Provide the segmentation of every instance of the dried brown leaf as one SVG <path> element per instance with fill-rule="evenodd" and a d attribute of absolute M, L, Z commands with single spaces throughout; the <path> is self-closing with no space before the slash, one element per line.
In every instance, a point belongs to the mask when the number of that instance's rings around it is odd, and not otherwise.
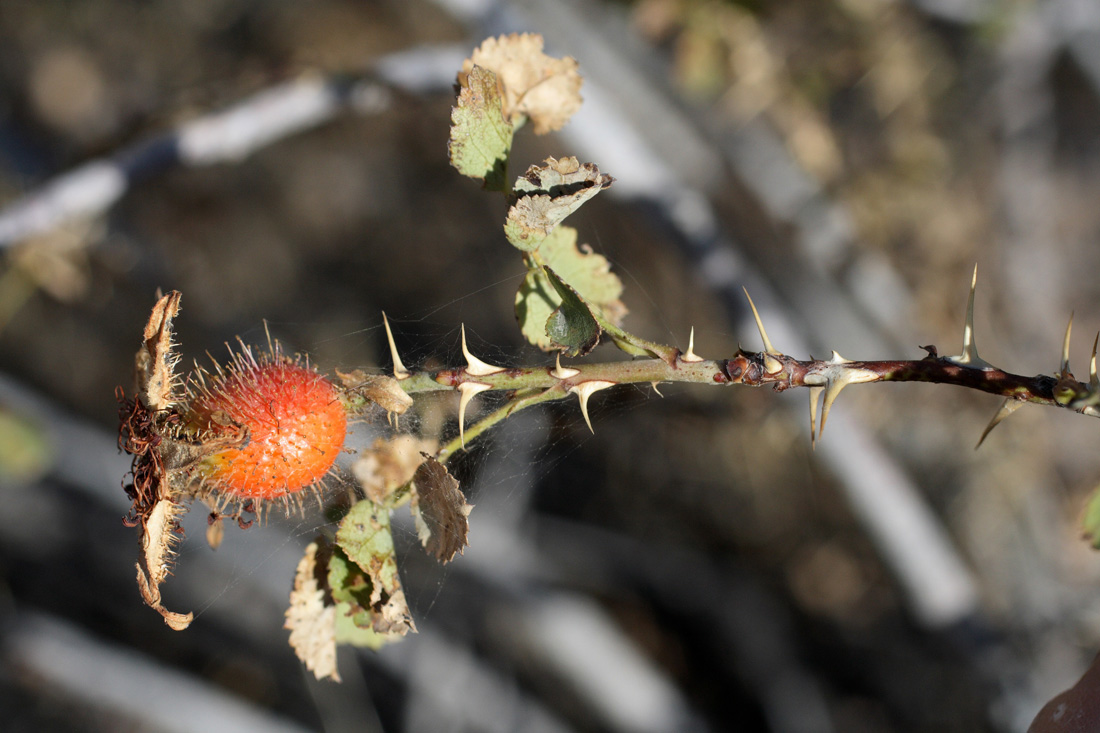
<path fill-rule="evenodd" d="M 443 563 L 448 562 L 468 545 L 468 516 L 473 507 L 467 503 L 458 483 L 440 462 L 424 453 L 424 461 L 417 469 L 414 476 L 415 498 L 413 505 L 414 516 L 421 541 L 427 551 Z"/>
<path fill-rule="evenodd" d="M 345 373 L 337 370 L 336 374 L 345 388 L 378 405 L 388 412 L 403 414 L 413 403 L 413 399 L 402 389 L 398 380 L 382 375 L 369 375 L 362 370 L 358 369 L 351 372 Z"/>
<path fill-rule="evenodd" d="M 287 610 L 284 628 L 290 630 L 289 643 L 299 658 L 315 675 L 317 679 L 330 678 L 337 682 L 341 681 L 336 664 L 336 605 L 326 605 L 324 589 L 317 583 L 316 558 L 318 546 L 316 542 L 309 545 L 297 567 L 293 589 L 290 595 L 290 605 Z"/>
<path fill-rule="evenodd" d="M 353 473 L 364 489 L 368 498 L 378 504 L 384 504 L 397 489 L 411 481 L 416 470 L 423 461 L 422 453 L 434 453 L 438 447 L 438 441 L 417 438 L 411 435 L 404 434 L 388 439 L 377 439 L 371 447 L 363 452 L 352 468 Z"/>
<path fill-rule="evenodd" d="M 562 128 L 581 106 L 580 90 L 582 82 L 576 61 L 570 57 L 556 59 L 543 53 L 543 39 L 541 35 L 528 33 L 503 36 L 487 39 L 464 63 L 458 80 L 460 87 L 466 86 L 466 78 L 475 65 L 491 70 L 496 74 L 503 92 L 503 107 L 505 119 L 514 124 L 525 116 L 531 123 L 535 134 L 543 134 Z"/>
<path fill-rule="evenodd" d="M 601 173 L 596 165 L 591 163 L 580 164 L 575 157 L 556 159 L 552 157 L 546 159 L 543 165 L 530 167 L 523 176 L 517 179 L 514 189 L 517 199 L 508 212 L 504 229 L 509 242 L 519 249 L 529 252 L 537 248 L 567 216 L 615 181 L 612 176 Z"/>

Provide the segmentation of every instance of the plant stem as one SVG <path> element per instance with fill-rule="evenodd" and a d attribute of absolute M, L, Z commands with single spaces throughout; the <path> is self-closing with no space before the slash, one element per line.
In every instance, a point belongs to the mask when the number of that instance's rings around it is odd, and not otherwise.
<path fill-rule="evenodd" d="M 687 362 L 679 352 L 670 360 L 651 358 L 599 363 L 577 364 L 559 370 L 549 366 L 508 368 L 486 375 L 472 375 L 463 367 L 417 372 L 401 382 L 401 387 L 409 394 L 445 390 L 457 390 L 463 383 L 474 382 L 486 385 L 492 390 L 543 390 L 538 395 L 507 405 L 491 415 L 494 424 L 518 409 L 537 403 L 565 397 L 572 388 L 589 381 L 604 381 L 616 384 L 674 382 L 721 385 L 772 386 L 777 392 L 796 387 L 821 387 L 836 383 L 879 382 L 923 382 L 951 384 L 1016 400 L 1071 410 L 1094 417 L 1100 417 L 1100 409 L 1086 402 L 1096 389 L 1075 379 L 1072 374 L 1023 376 L 997 369 L 958 364 L 951 359 L 932 354 L 920 360 L 851 361 L 837 360 L 799 360 L 787 355 L 740 351 L 729 359 Z"/>

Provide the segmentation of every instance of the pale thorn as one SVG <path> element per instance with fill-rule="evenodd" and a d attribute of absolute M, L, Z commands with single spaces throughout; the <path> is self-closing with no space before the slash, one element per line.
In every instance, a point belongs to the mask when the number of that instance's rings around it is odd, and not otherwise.
<path fill-rule="evenodd" d="M 561 366 L 560 359 L 561 355 L 560 352 L 556 355 L 556 364 L 554 369 L 550 373 L 551 376 L 559 380 L 564 380 L 580 374 L 580 370 L 572 368 L 564 368 Z"/>
<path fill-rule="evenodd" d="M 705 360 L 694 353 L 694 327 L 692 327 L 689 336 L 689 344 L 686 352 L 680 357 L 683 362 L 693 363 L 705 361 Z"/>
<path fill-rule="evenodd" d="M 831 354 L 830 363 L 836 364 L 847 363 L 851 363 L 851 360 L 847 359 L 843 357 L 834 349 Z"/>
<path fill-rule="evenodd" d="M 1090 362 L 1090 390 L 1096 392 L 1100 387 L 1100 378 L 1098 378 L 1096 363 L 1097 351 L 1097 347 L 1100 342 L 1100 333 L 1098 333 L 1094 341 Z"/>
<path fill-rule="evenodd" d="M 468 365 L 465 373 L 475 376 L 487 376 L 504 371 L 503 367 L 487 364 L 471 354 L 467 347 L 466 337 L 463 323 L 461 330 L 462 351 Z"/>
<path fill-rule="evenodd" d="M 811 444 L 812 451 L 816 446 L 816 418 L 819 399 L 825 388 L 821 386 L 813 386 L 809 388 L 810 400 Z"/>
<path fill-rule="evenodd" d="M 1006 398 L 1000 407 L 982 433 L 975 447 L 975 451 L 981 446 L 986 438 L 995 427 L 1025 404 L 1024 401 L 1011 398 Z"/>
<path fill-rule="evenodd" d="M 651 386 L 657 395 L 663 398 L 663 394 L 659 390 L 659 386 L 660 382 L 655 381 L 651 382 Z"/>
<path fill-rule="evenodd" d="M 1072 311 L 1065 332 L 1062 348 L 1062 353 L 1060 367 L 1060 376 L 1069 376 L 1069 354 L 1074 313 Z"/>
<path fill-rule="evenodd" d="M 591 432 L 594 434 L 594 430 L 591 423 L 588 411 L 588 401 L 591 395 L 598 391 L 614 386 L 616 382 L 601 380 L 590 380 L 568 388 L 568 392 L 577 394 L 581 411 L 585 421 Z"/>
<path fill-rule="evenodd" d="M 819 439 L 822 436 L 828 415 L 835 400 L 839 394 L 850 382 L 846 380 L 836 379 L 838 380 L 830 380 L 825 388 L 824 396 L 822 401 L 821 420 L 818 435 Z"/>
<path fill-rule="evenodd" d="M 974 308 L 976 288 L 977 268 L 977 263 L 973 271 L 971 288 L 969 294 L 964 328 L 962 353 L 958 356 L 946 358 L 948 361 L 961 365 L 970 365 L 980 368 L 994 369 L 994 367 L 979 357 L 974 334 Z"/>
<path fill-rule="evenodd" d="M 491 385 L 475 382 L 462 382 L 457 388 L 460 393 L 459 410 L 458 418 L 460 434 L 460 441 L 463 448 L 465 448 L 464 437 L 464 430 L 465 414 L 467 407 L 474 396 L 486 390 L 491 389 Z"/>
<path fill-rule="evenodd" d="M 394 378 L 398 380 L 402 380 L 409 377 L 410 373 L 404 365 L 399 355 L 386 314 L 383 311 L 383 321 L 391 354 L 391 358 L 393 363 L 393 370 Z"/>
<path fill-rule="evenodd" d="M 764 327 L 756 307 L 746 288 L 742 287 L 748 301 L 765 348 L 765 353 L 773 355 L 778 355 L 780 354 L 772 345 Z"/>

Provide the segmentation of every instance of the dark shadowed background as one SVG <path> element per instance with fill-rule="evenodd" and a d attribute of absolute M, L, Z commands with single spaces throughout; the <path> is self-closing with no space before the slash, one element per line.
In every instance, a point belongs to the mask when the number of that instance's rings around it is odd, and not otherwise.
<path fill-rule="evenodd" d="M 125 456 L 118 455 L 116 385 L 129 386 L 134 353 L 157 288 L 183 291 L 178 340 L 188 365 L 236 338 L 264 343 L 264 321 L 290 351 L 305 351 L 322 370 L 389 367 L 380 312 L 389 314 L 408 366 L 458 362 L 458 325 L 465 323 L 474 353 L 498 364 L 550 363 L 521 339 L 511 311 L 523 264 L 501 235 L 505 203 L 448 167 L 446 146 L 453 72 L 483 37 L 517 30 L 544 33 L 549 54 L 575 56 L 585 77 L 586 109 L 558 136 L 519 135 L 513 172 L 550 156 L 578 155 L 619 180 L 569 221 L 624 279 L 629 331 L 684 348 L 693 325 L 697 352 L 712 359 L 761 346 L 740 294 L 747 285 L 778 348 L 797 357 L 923 358 L 919 344 L 959 350 L 972 267 L 978 263 L 976 336 L 985 360 L 1023 375 L 1057 370 L 1066 320 L 1075 312 L 1072 366 L 1083 377 L 1100 312 L 1100 10 L 1092 2 L 979 0 L 577 1 L 36 2 L 0 5 L 0 726 L 9 731 L 368 730 L 403 731 L 1023 731 L 1045 699 L 1074 682 L 1100 647 L 1100 559 L 1081 538 L 1080 516 L 1100 473 L 1095 420 L 1029 406 L 972 449 L 999 402 L 991 396 L 931 385 L 868 385 L 844 392 L 815 451 L 810 450 L 805 394 L 701 387 L 624 388 L 592 399 L 593 436 L 572 402 L 531 411 L 497 428 L 455 468 L 472 503 L 470 550 L 445 569 L 424 556 L 402 511 L 397 534 L 404 581 L 421 633 L 379 653 L 341 650 L 342 685 L 314 681 L 294 657 L 281 623 L 297 560 L 323 519 L 306 515 L 229 533 L 216 554 L 202 543 L 203 511 L 190 516 L 176 574 L 164 588 L 169 608 L 197 613 L 191 629 L 174 633 L 142 603 L 135 585 L 136 531 L 123 527 Z M 260 127 L 317 101 L 310 90 L 329 100 L 299 126 L 210 161 L 195 152 L 197 123 L 233 108 Z M 61 201 L 81 203 L 79 215 L 52 218 Z M 234 128 L 222 123 L 211 135 L 223 144 Z M 588 358 L 619 358 L 607 345 Z"/>

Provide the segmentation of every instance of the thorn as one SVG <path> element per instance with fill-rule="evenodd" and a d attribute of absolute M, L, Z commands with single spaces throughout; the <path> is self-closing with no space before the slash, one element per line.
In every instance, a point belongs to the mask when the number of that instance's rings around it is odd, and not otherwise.
<path fill-rule="evenodd" d="M 971 365 L 981 368 L 994 369 L 992 365 L 979 357 L 974 335 L 974 306 L 976 289 L 977 263 L 973 271 L 971 288 L 969 293 L 963 339 L 963 352 L 958 356 L 947 358 L 951 362 L 962 365 Z"/>
<path fill-rule="evenodd" d="M 1060 369 L 1060 375 L 1067 378 L 1070 374 L 1069 369 L 1069 352 L 1074 313 L 1072 312 L 1068 322 L 1063 342 Z"/>
<path fill-rule="evenodd" d="M 1100 379 L 1097 374 L 1096 360 L 1097 354 L 1097 347 L 1100 342 L 1100 333 L 1098 333 L 1094 342 L 1090 362 L 1090 390 L 1094 392 L 1100 389 Z"/>
<path fill-rule="evenodd" d="M 840 355 L 837 351 L 833 350 L 831 353 L 830 363 L 838 364 L 845 363 L 851 363 L 851 360 L 845 358 Z"/>
<path fill-rule="evenodd" d="M 663 398 L 663 394 L 659 390 L 659 382 L 655 381 L 651 382 L 651 386 L 657 395 Z"/>
<path fill-rule="evenodd" d="M 765 357 L 765 365 L 768 373 L 773 374 L 782 370 L 782 364 L 777 360 L 771 357 L 771 355 L 780 355 L 780 352 L 773 347 L 767 334 L 755 305 L 747 291 L 747 288 L 743 288 L 753 313 L 755 321 L 757 326 L 765 348 L 765 354 L 770 355 Z"/>
<path fill-rule="evenodd" d="M 458 418 L 460 433 L 460 441 L 463 448 L 465 448 L 464 437 L 464 428 L 465 412 L 467 407 L 474 396 L 481 392 L 491 388 L 490 385 L 476 382 L 462 382 L 457 388 L 460 393 L 459 412 Z"/>
<path fill-rule="evenodd" d="M 811 433 L 811 447 L 813 451 L 816 446 L 816 417 L 819 398 L 822 392 L 826 389 L 821 386 L 813 386 L 809 388 L 810 398 L 810 411 Z"/>
<path fill-rule="evenodd" d="M 591 423 L 587 407 L 588 401 L 591 395 L 598 391 L 614 386 L 615 382 L 600 380 L 590 380 L 570 387 L 568 392 L 577 394 L 579 401 L 582 414 L 591 432 L 594 434 L 594 430 Z"/>
<path fill-rule="evenodd" d="M 573 368 L 564 368 L 561 366 L 560 359 L 561 355 L 560 352 L 556 356 L 556 366 L 550 373 L 550 375 L 557 379 L 561 380 L 568 379 L 579 374 L 581 371 Z"/>
<path fill-rule="evenodd" d="M 461 330 L 462 351 L 468 365 L 466 369 L 466 373 L 474 376 L 487 376 L 504 371 L 503 367 L 496 366 L 488 364 L 473 356 L 469 351 L 467 347 L 465 332 L 463 323 Z"/>
<path fill-rule="evenodd" d="M 692 363 L 704 361 L 703 359 L 694 353 L 694 327 L 692 327 L 690 331 L 688 348 L 685 354 L 681 358 L 682 361 Z"/>
<path fill-rule="evenodd" d="M 822 401 L 821 420 L 818 436 L 820 438 L 823 434 L 828 415 L 835 400 L 841 391 L 849 384 L 848 380 L 839 379 L 835 380 L 830 380 L 825 389 L 824 396 Z"/>
<path fill-rule="evenodd" d="M 383 320 L 389 346 L 391 353 L 391 357 L 393 364 L 393 370 L 394 378 L 398 380 L 402 380 L 409 377 L 410 373 L 403 364 L 397 350 L 390 326 L 385 313 L 383 311 Z"/>
<path fill-rule="evenodd" d="M 979 448 L 990 433 L 995 427 L 1025 404 L 1026 402 L 1007 397 L 984 430 L 975 446 L 975 451 Z"/>

